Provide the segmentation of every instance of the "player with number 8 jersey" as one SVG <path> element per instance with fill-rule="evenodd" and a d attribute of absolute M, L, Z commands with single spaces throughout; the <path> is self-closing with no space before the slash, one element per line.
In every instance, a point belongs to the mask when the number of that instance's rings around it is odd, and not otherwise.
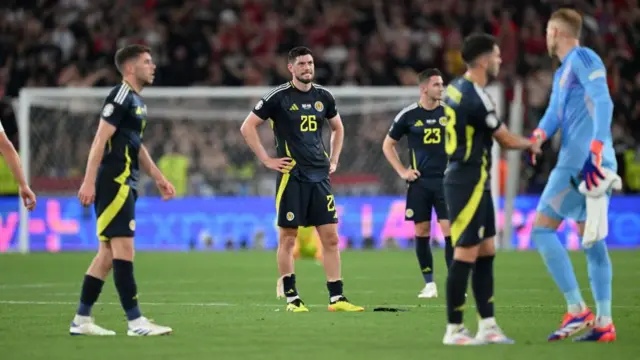
<path fill-rule="evenodd" d="M 289 52 L 288 67 L 293 80 L 275 88 L 262 97 L 242 125 L 241 131 L 251 149 L 268 168 L 279 172 L 276 187 L 276 203 L 277 223 L 279 228 L 278 265 L 280 276 L 277 286 L 277 295 L 287 297 L 287 311 L 296 312 L 309 311 L 297 294 L 293 268 L 294 250 L 298 227 L 314 226 L 318 231 L 322 245 L 324 263 L 330 299 L 329 311 L 364 311 L 362 307 L 353 305 L 343 296 L 337 230 L 338 214 L 328 175 L 336 170 L 342 146 L 344 131 L 333 95 L 325 88 L 313 83 L 314 66 L 312 52 L 306 47 L 296 47 Z M 273 130 L 276 143 L 277 158 L 271 158 L 261 144 L 256 127 L 268 120 Z M 322 131 L 326 120 L 332 129 L 330 154 L 328 153 L 322 138 Z"/>
<path fill-rule="evenodd" d="M 494 37 L 487 34 L 472 34 L 463 41 L 462 56 L 467 66 L 465 75 L 452 81 L 447 88 L 445 98 L 445 113 L 447 117 L 445 150 L 450 157 L 444 180 L 445 195 L 451 222 L 451 236 L 454 247 L 454 258 L 448 273 L 447 286 L 447 313 L 448 323 L 443 341 L 446 345 L 465 345 L 495 343 L 510 344 L 515 342 L 506 336 L 497 324 L 494 314 L 494 289 L 493 264 L 496 252 L 494 241 L 496 233 L 495 212 L 489 184 L 490 161 L 493 138 L 497 140 L 503 148 L 526 150 L 539 154 L 540 148 L 537 143 L 511 133 L 497 117 L 494 104 L 484 89 L 490 80 L 497 77 L 501 62 L 500 50 Z M 478 332 L 474 338 L 463 324 L 463 314 L 469 275 L 473 278 L 472 287 L 479 317 Z"/>

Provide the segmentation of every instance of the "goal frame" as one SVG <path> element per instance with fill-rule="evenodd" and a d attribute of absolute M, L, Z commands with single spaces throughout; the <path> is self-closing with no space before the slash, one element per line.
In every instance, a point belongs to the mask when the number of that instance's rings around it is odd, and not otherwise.
<path fill-rule="evenodd" d="M 37 103 L 37 99 L 97 99 L 105 99 L 111 89 L 107 87 L 89 88 L 27 88 L 20 89 L 17 113 L 20 146 L 19 153 L 27 183 L 31 183 L 31 141 L 30 137 L 31 117 L 31 107 Z M 232 99 L 249 98 L 258 99 L 270 91 L 272 87 L 260 86 L 262 87 L 151 87 L 144 89 L 143 98 L 169 98 L 176 97 L 197 99 L 216 98 Z M 354 98 L 380 99 L 385 98 L 419 98 L 419 92 L 415 86 L 396 87 L 356 86 L 337 86 L 328 88 L 336 98 L 339 107 L 341 97 Z M 18 198 L 19 204 L 19 225 L 18 252 L 23 253 L 29 253 L 29 213 Z M 491 185 L 494 204 L 497 212 L 499 193 L 499 170 L 500 150 L 495 141 L 492 153 Z M 504 109 L 505 105 L 504 86 L 500 83 L 494 83 L 485 88 L 496 104 L 497 114 L 501 120 L 505 119 Z M 505 218 L 505 226 L 510 225 L 510 221 Z M 96 109 L 96 117 L 98 116 L 100 109 Z M 496 238 L 497 244 L 502 243 Z M 240 122 L 245 119 L 236 119 Z"/>

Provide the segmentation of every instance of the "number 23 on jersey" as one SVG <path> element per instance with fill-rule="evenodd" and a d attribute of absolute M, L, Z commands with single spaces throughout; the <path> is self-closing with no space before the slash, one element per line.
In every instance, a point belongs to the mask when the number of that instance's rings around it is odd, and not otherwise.
<path fill-rule="evenodd" d="M 424 131 L 423 143 L 426 144 L 437 144 L 441 143 L 441 129 L 439 128 L 425 128 Z"/>

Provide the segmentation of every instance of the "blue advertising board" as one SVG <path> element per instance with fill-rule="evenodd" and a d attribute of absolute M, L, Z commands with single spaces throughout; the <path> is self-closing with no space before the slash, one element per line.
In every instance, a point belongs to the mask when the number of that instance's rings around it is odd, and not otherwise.
<path fill-rule="evenodd" d="M 235 197 L 183 198 L 165 202 L 157 198 L 142 197 L 138 200 L 136 215 L 136 246 L 137 250 L 176 251 L 195 249 L 223 250 L 227 248 L 238 248 L 243 243 L 252 248 L 258 238 L 268 250 L 276 247 L 277 241 L 274 200 L 267 197 Z M 38 207 L 31 215 L 29 222 L 30 251 L 80 251 L 96 249 L 95 218 L 92 208 L 83 208 L 75 197 L 44 197 L 38 199 Z M 339 231 L 343 248 L 349 240 L 355 249 L 362 247 L 364 239 L 373 239 L 375 246 L 382 247 L 385 239 L 394 238 L 402 248 L 413 235 L 412 223 L 404 221 L 404 197 L 341 197 L 336 200 L 340 220 Z M 608 244 L 613 248 L 640 247 L 640 197 L 613 196 L 610 207 Z M 515 200 L 515 212 L 512 219 L 514 230 L 511 242 L 514 249 L 526 250 L 532 248 L 530 234 L 538 200 L 538 196 L 521 196 Z M 0 252 L 17 250 L 19 227 L 18 199 L 5 197 L 0 199 Z M 574 222 L 563 223 L 559 233 L 561 239 L 568 249 L 579 249 L 579 240 Z M 503 227 L 504 215 L 500 204 L 497 219 L 499 232 Z M 432 238 L 442 239 L 439 228 L 434 221 Z"/>

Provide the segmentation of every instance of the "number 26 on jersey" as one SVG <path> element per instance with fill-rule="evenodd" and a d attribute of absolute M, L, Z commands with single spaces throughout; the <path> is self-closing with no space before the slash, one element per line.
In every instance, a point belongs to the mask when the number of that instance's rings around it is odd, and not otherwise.
<path fill-rule="evenodd" d="M 316 117 L 316 115 L 301 115 L 301 120 L 300 129 L 302 132 L 317 131 L 317 126 L 318 128 Z"/>

